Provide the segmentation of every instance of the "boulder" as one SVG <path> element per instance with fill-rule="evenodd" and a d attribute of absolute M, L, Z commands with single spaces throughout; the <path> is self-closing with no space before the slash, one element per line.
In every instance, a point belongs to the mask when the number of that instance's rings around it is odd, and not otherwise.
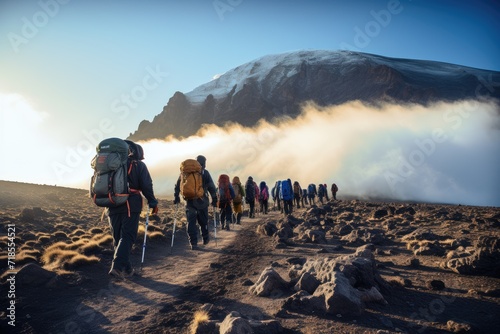
<path fill-rule="evenodd" d="M 257 296 L 266 297 L 270 296 L 278 292 L 288 289 L 288 283 L 272 268 L 268 266 L 261 274 L 256 283 L 249 288 L 249 291 Z"/>
<path fill-rule="evenodd" d="M 220 324 L 219 329 L 219 334 L 235 334 L 246 333 L 250 334 L 254 333 L 252 327 L 248 321 L 242 318 L 238 312 L 230 312 Z"/>

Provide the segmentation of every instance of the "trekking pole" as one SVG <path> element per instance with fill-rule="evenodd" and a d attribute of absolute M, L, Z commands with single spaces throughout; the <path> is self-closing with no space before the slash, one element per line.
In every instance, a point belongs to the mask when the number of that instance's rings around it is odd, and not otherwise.
<path fill-rule="evenodd" d="M 141 264 L 140 271 L 142 272 L 143 265 L 145 253 L 146 245 L 147 232 L 149 221 L 149 212 L 148 210 L 146 217 L 145 228 L 144 235 L 143 248 Z"/>
<path fill-rule="evenodd" d="M 213 207 L 214 224 L 214 239 L 216 244 L 216 248 L 218 246 L 217 243 L 217 223 L 216 216 L 215 207 Z"/>
<path fill-rule="evenodd" d="M 176 210 L 175 210 L 173 226 L 172 233 L 172 238 L 171 243 L 170 254 L 172 254 L 173 247 L 174 243 L 175 233 L 177 220 L 178 208 L 178 204 L 176 204 Z"/>

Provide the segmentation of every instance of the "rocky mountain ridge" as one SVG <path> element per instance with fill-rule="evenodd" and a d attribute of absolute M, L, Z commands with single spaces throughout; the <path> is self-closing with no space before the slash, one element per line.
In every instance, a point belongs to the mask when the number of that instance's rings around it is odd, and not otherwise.
<path fill-rule="evenodd" d="M 386 102 L 427 104 L 437 101 L 453 101 L 465 99 L 480 99 L 485 97 L 500 98 L 499 84 L 500 72 L 478 69 L 452 64 L 433 61 L 391 58 L 358 52 L 344 51 L 299 51 L 273 55 L 269 55 L 247 63 L 230 70 L 219 77 L 186 93 L 177 92 L 171 97 L 161 113 L 151 121 L 144 120 L 128 139 L 135 140 L 145 140 L 155 138 L 164 138 L 170 135 L 177 137 L 187 137 L 194 134 L 205 124 L 215 124 L 221 126 L 228 122 L 238 123 L 244 126 L 252 126 L 262 119 L 270 121 L 286 116 L 294 118 L 301 113 L 301 105 L 309 100 L 321 106 L 338 105 L 355 99 L 368 103 Z"/>

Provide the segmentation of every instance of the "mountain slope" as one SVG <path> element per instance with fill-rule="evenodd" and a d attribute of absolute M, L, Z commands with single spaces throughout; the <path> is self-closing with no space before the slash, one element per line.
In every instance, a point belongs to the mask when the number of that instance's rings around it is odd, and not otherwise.
<path fill-rule="evenodd" d="M 483 70 L 440 62 L 391 58 L 350 51 L 300 51 L 266 56 L 237 67 L 186 94 L 177 91 L 160 114 L 156 116 L 152 122 L 146 121 L 141 122 L 137 131 L 129 137 L 133 140 L 143 140 L 153 138 L 163 138 L 169 135 L 184 137 L 194 134 L 205 122 L 220 125 L 230 121 L 247 126 L 252 126 L 261 119 L 271 120 L 283 116 L 295 117 L 300 114 L 301 104 L 307 101 L 313 101 L 321 106 L 336 105 L 353 100 L 360 100 L 369 103 L 385 101 L 425 104 L 438 100 L 451 101 L 489 96 L 495 98 L 500 98 L 500 89 L 492 83 L 500 82 L 500 72 Z"/>

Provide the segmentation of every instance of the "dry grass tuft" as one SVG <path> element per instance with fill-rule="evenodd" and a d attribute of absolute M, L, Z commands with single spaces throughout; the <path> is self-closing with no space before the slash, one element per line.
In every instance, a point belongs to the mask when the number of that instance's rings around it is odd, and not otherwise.
<path fill-rule="evenodd" d="M 60 240 L 68 239 L 68 235 L 65 232 L 61 231 L 57 231 L 53 233 L 53 236 L 57 239 L 62 239 Z"/>
<path fill-rule="evenodd" d="M 73 270 L 79 267 L 92 264 L 97 263 L 101 260 L 95 256 L 88 256 L 81 254 L 77 254 L 72 257 L 62 265 L 64 269 Z"/>
<path fill-rule="evenodd" d="M 70 235 L 71 236 L 80 236 L 86 233 L 83 229 L 77 228 L 79 229 L 74 230 Z"/>
<path fill-rule="evenodd" d="M 39 257 L 41 256 L 41 252 L 37 250 L 33 250 L 23 249 L 17 254 L 16 255 L 16 264 L 24 264 L 28 262 L 37 262 Z"/>
<path fill-rule="evenodd" d="M 202 325 L 209 322 L 209 316 L 208 312 L 199 310 L 194 313 L 193 317 L 193 321 L 190 326 L 189 331 L 190 334 L 194 334 L 198 333 L 198 328 Z"/>
<path fill-rule="evenodd" d="M 70 261 L 72 258 L 81 254 L 74 250 L 67 250 L 59 248 L 55 248 L 48 250 L 42 255 L 42 263 L 44 264 L 44 268 L 48 270 L 59 268 L 62 268 L 66 262 Z"/>
<path fill-rule="evenodd" d="M 157 231 L 155 231 L 151 233 L 148 233 L 148 238 L 151 240 L 162 240 L 166 239 L 165 234 L 164 236 L 163 232 Z"/>
<path fill-rule="evenodd" d="M 90 234 L 101 234 L 105 231 L 101 228 L 97 227 L 94 227 L 92 228 L 88 231 Z"/>

